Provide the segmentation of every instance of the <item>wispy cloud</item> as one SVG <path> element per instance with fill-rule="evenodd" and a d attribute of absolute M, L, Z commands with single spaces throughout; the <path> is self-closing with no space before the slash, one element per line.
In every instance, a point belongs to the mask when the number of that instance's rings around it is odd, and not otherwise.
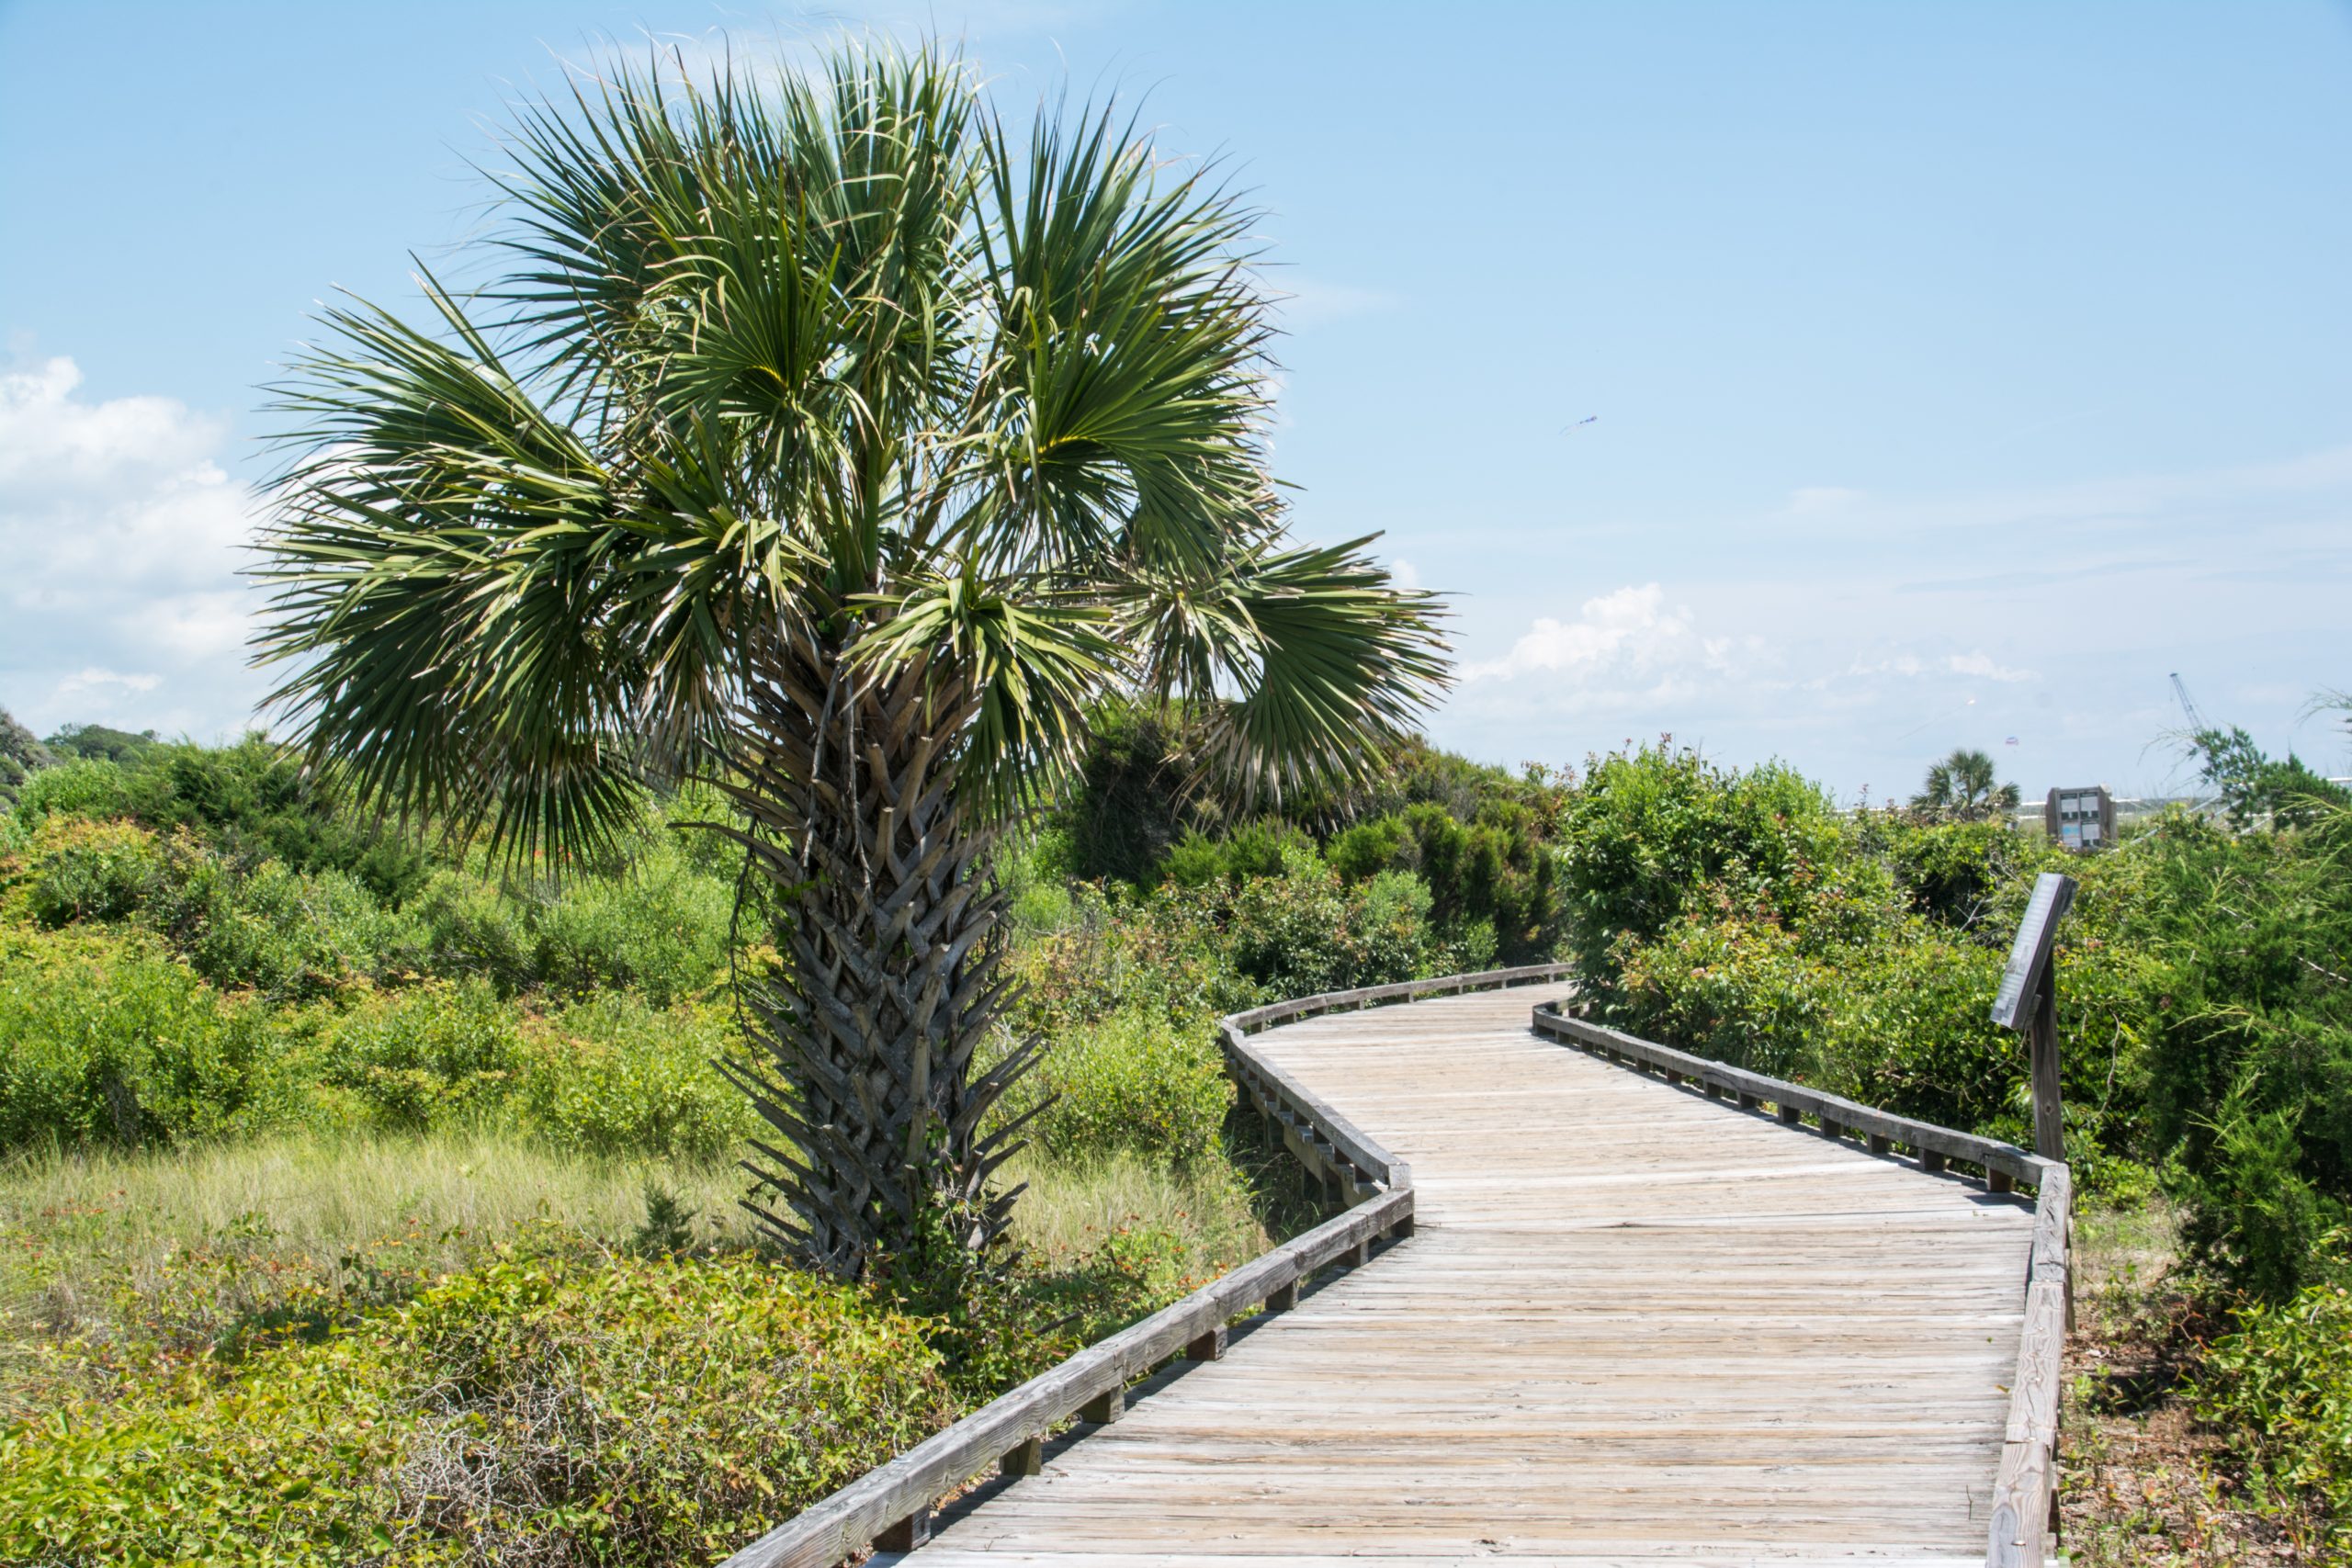
<path fill-rule="evenodd" d="M 2140 788 L 2161 783 L 2149 742 L 2177 724 L 2165 672 L 2206 671 L 2199 697 L 2275 746 L 2304 745 L 2331 768 L 2352 766 L 2341 735 L 2311 742 L 2279 693 L 2352 685 L 2341 633 L 2344 595 L 2352 589 L 2352 446 L 2332 446 L 2275 462 L 2026 487 L 1918 495 L 1825 485 L 1776 492 L 1745 515 L 1665 524 L 1631 515 L 1617 536 L 1584 526 L 1513 581 L 1476 582 L 1484 618 L 1464 617 L 1465 678 L 1435 726 L 1441 739 L 1493 759 L 1569 758 L 1627 735 L 1673 730 L 1741 761 L 1784 754 L 1849 791 L 1871 779 L 1910 789 L 1927 762 L 1959 743 L 1994 749 L 2030 788 L 2098 780 Z M 1453 574 L 1437 543 L 1416 538 L 1411 551 L 1431 573 Z M 1629 579 L 1566 615 L 1555 609 L 1564 582 L 1586 594 Z M 1647 576 L 1670 558 L 1675 575 L 1652 583 Z"/>
<path fill-rule="evenodd" d="M 1786 509 L 1795 515 L 1815 515 L 1838 513 L 1849 509 L 1866 499 L 1866 492 L 1856 489 L 1830 486 L 1799 488 L 1791 493 Z"/>
<path fill-rule="evenodd" d="M 2007 682 L 2029 681 L 2035 678 L 2032 671 L 2006 667 L 1980 650 L 1972 653 L 1949 656 L 1945 660 L 1946 667 L 1953 673 Z"/>
<path fill-rule="evenodd" d="M 53 694 L 60 698 L 68 698 L 111 687 L 137 693 L 153 692 L 161 682 L 162 677 L 153 673 L 120 673 L 93 665 L 69 675 L 58 682 Z"/>
<path fill-rule="evenodd" d="M 1274 295 L 1276 314 L 1283 326 L 1292 332 L 1307 331 L 1336 321 L 1395 310 L 1403 300 L 1388 290 L 1336 283 L 1283 269 L 1269 273 L 1265 281 Z"/>
<path fill-rule="evenodd" d="M 82 373 L 71 358 L 51 357 L 0 370 L 0 701 L 39 730 L 74 720 L 129 718 L 147 727 L 209 734 L 243 720 L 260 687 L 240 657 L 256 600 L 238 574 L 258 507 L 252 491 L 232 480 L 219 460 L 226 425 L 169 399 L 137 396 L 94 401 L 81 395 Z"/>

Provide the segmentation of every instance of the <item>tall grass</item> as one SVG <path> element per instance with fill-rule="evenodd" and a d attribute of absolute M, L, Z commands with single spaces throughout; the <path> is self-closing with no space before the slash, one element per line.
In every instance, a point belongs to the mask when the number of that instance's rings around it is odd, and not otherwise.
<path fill-rule="evenodd" d="M 515 1134 L 471 1130 L 447 1134 L 303 1134 L 144 1152 L 28 1153 L 0 1165 L 0 1419 L 22 1411 L 53 1378 L 100 1376 L 135 1360 L 214 1349 L 245 1331 L 394 1300 L 425 1280 L 469 1267 L 500 1245 L 527 1239 L 552 1246 L 625 1247 L 646 1219 L 648 1187 L 658 1186 L 696 1212 L 695 1239 L 740 1246 L 747 1236 L 733 1199 L 741 1185 L 726 1166 L 571 1154 Z"/>
<path fill-rule="evenodd" d="M 686 1233 L 694 1245 L 740 1249 L 756 1240 L 736 1201 L 745 1180 L 731 1165 L 568 1152 L 518 1132 L 312 1133 L 141 1151 L 27 1152 L 0 1163 L 0 1422 L 40 1407 L 66 1381 L 85 1388 L 154 1359 L 234 1352 L 255 1334 L 317 1328 L 475 1266 L 501 1247 L 623 1251 L 645 1245 L 650 1191 L 664 1192 L 694 1215 Z M 1285 1165 L 1241 1139 L 1236 1162 L 1208 1159 L 1178 1170 L 1128 1152 L 1063 1160 L 1033 1149 L 1006 1172 L 1030 1188 L 1016 1210 L 1015 1239 L 1047 1288 L 1098 1333 L 1170 1302 L 1256 1256 L 1312 1216 Z"/>
<path fill-rule="evenodd" d="M 1014 1210 L 1014 1239 L 1048 1268 L 1076 1260 L 1100 1248 L 1107 1236 L 1145 1232 L 1182 1238 L 1189 1263 L 1219 1271 L 1251 1259 L 1273 1244 L 1269 1231 L 1251 1203 L 1250 1191 L 1227 1167 L 1206 1163 L 1181 1173 L 1126 1153 L 1066 1163 L 1033 1154 L 1019 1156 L 1007 1168 L 1012 1180 L 1026 1180 L 1031 1186 Z"/>

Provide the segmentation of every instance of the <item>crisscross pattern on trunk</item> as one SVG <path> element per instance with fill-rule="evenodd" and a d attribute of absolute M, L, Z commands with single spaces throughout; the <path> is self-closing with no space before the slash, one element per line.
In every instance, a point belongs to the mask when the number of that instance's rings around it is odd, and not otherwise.
<path fill-rule="evenodd" d="M 840 649 L 807 641 L 762 660 L 741 706 L 737 777 L 724 785 L 754 824 L 745 840 L 754 870 L 784 892 L 786 962 L 741 986 L 752 1058 L 722 1064 L 782 1142 L 754 1141 L 756 1189 L 747 1205 L 764 1225 L 821 1267 L 855 1278 L 875 1252 L 909 1239 L 925 1210 L 952 1216 L 963 1246 L 980 1247 L 1001 1234 L 1016 1192 L 987 1194 L 986 1181 L 1016 1147 L 1017 1125 L 981 1133 L 988 1111 L 1035 1059 L 1035 1043 L 1024 1043 L 978 1073 L 973 1056 L 1008 1002 L 1012 983 L 1001 967 L 1004 897 L 989 865 L 998 831 L 956 806 L 956 739 L 976 705 L 952 669 L 917 658 L 875 678 L 850 670 Z"/>

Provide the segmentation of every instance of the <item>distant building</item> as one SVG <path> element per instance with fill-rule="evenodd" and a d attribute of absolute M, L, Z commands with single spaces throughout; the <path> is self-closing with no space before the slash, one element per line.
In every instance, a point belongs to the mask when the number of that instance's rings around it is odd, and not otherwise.
<path fill-rule="evenodd" d="M 2073 850 L 2088 851 L 2115 839 L 2115 810 L 2113 798 L 2104 785 L 2051 789 L 2047 795 L 2044 809 L 2044 825 L 2049 837 Z"/>

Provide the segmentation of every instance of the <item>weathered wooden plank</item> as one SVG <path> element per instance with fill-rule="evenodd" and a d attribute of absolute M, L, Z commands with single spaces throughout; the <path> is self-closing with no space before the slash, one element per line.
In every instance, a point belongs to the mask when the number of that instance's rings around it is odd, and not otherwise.
<path fill-rule="evenodd" d="M 1029 1562 L 1246 1565 L 1385 1558 L 1403 1568 L 1530 1555 L 1572 1563 L 1983 1563 L 2032 1316 L 2064 1289 L 2064 1168 L 2033 1166 L 2034 1202 L 2002 1200 L 1864 1150 L 1915 1143 L 1905 1124 L 1872 1128 L 1855 1107 L 1800 1100 L 1798 1087 L 1707 1078 L 1713 1064 L 1674 1065 L 1698 1092 L 1675 1093 L 1653 1072 L 1628 1073 L 1529 1032 L 1527 997 L 1502 992 L 1385 1007 L 1410 995 L 1360 997 L 1244 1038 L 1243 1077 L 1329 1166 L 1380 1174 L 1340 1143 L 1324 1115 L 1391 1160 L 1410 1201 L 1323 1256 L 1330 1263 L 1409 1224 L 1415 1240 L 1300 1296 L 1299 1275 L 1254 1286 L 1269 1311 L 1232 1328 L 1224 1357 L 1132 1381 L 1209 1335 L 1204 1326 L 1118 1378 L 1125 1414 L 1023 1470 L 1009 1441 L 985 1450 L 1018 1483 L 949 1508 L 917 1568 Z M 1790 1138 L 1768 1104 L 1860 1138 Z M 1969 1167 L 1988 1166 L 1980 1141 L 1951 1145 Z M 2040 1483 L 2020 1461 L 2012 1486 Z"/>
<path fill-rule="evenodd" d="M 2065 1312 L 2064 1281 L 2056 1279 L 2041 1279 L 2031 1286 L 2016 1382 L 2013 1388 L 2001 1460 L 1995 1483 L 1986 1562 L 1989 1568 L 2040 1568 L 2049 1551 L 2052 1502 L 2056 1483 L 2056 1448 Z"/>

